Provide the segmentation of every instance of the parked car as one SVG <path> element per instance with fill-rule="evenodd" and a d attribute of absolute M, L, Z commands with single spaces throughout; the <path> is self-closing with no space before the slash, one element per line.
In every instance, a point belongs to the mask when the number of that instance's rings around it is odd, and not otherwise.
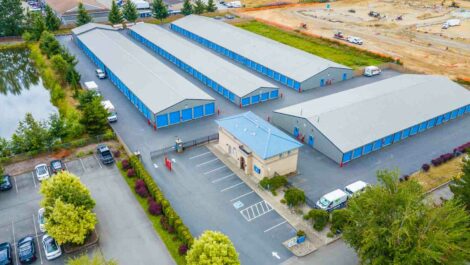
<path fill-rule="evenodd" d="M 356 194 L 360 193 L 365 190 L 368 185 L 369 187 L 369 184 L 363 181 L 360 180 L 348 185 L 344 188 L 344 190 L 349 198 Z"/>
<path fill-rule="evenodd" d="M 107 118 L 109 123 L 116 122 L 118 121 L 117 113 L 114 106 L 111 101 L 107 100 L 103 100 L 105 101 L 101 101 L 102 106 L 106 109 L 108 113 L 108 117 Z"/>
<path fill-rule="evenodd" d="M 369 66 L 364 68 L 364 71 L 363 75 L 369 77 L 373 76 L 378 75 L 381 73 L 381 69 L 379 67 L 375 66 Z"/>
<path fill-rule="evenodd" d="M 45 232 L 46 231 L 45 226 L 45 208 L 40 208 L 38 211 L 38 220 L 39 228 L 41 232 Z"/>
<path fill-rule="evenodd" d="M 233 19 L 236 17 L 234 15 L 230 14 L 226 14 L 225 17 L 227 19 Z"/>
<path fill-rule="evenodd" d="M 53 174 L 55 174 L 64 170 L 65 170 L 64 167 L 65 169 L 63 162 L 60 160 L 55 160 L 51 161 L 50 165 L 52 173 Z"/>
<path fill-rule="evenodd" d="M 17 249 L 18 257 L 19 261 L 23 264 L 28 264 L 34 262 L 36 259 L 36 251 L 34 237 L 30 236 L 26 236 L 26 237 L 20 239 L 17 244 Z"/>
<path fill-rule="evenodd" d="M 12 187 L 11 176 L 9 175 L 3 175 L 0 179 L 0 191 L 6 191 L 11 189 Z"/>
<path fill-rule="evenodd" d="M 0 244 L 0 264 L 3 265 L 11 265 L 13 264 L 11 250 L 11 244 L 7 242 Z"/>
<path fill-rule="evenodd" d="M 348 195 L 342 190 L 341 189 L 338 189 L 326 194 L 319 199 L 316 203 L 316 207 L 327 211 L 330 212 L 336 209 L 339 209 L 345 207 L 348 199 Z"/>
<path fill-rule="evenodd" d="M 215 16 L 214 19 L 219 20 L 223 19 L 222 18 L 221 16 Z"/>
<path fill-rule="evenodd" d="M 363 42 L 361 38 L 352 36 L 348 36 L 350 37 L 347 37 L 347 41 L 354 44 L 361 45 L 363 44 Z"/>
<path fill-rule="evenodd" d="M 52 260 L 61 256 L 62 254 L 61 248 L 53 238 L 47 234 L 46 234 L 42 237 L 42 241 L 44 250 L 46 257 L 47 260 Z"/>
<path fill-rule="evenodd" d="M 112 164 L 114 161 L 114 159 L 110 150 L 107 145 L 101 144 L 103 145 L 98 145 L 97 150 L 98 155 L 100 159 L 103 164 Z"/>
<path fill-rule="evenodd" d="M 49 178 L 50 176 L 48 168 L 46 164 L 40 164 L 35 167 L 35 169 L 36 175 L 39 181 L 41 181 Z"/>
<path fill-rule="evenodd" d="M 95 71 L 96 75 L 99 79 L 105 79 L 106 77 L 106 73 L 100 69 L 96 69 Z"/>

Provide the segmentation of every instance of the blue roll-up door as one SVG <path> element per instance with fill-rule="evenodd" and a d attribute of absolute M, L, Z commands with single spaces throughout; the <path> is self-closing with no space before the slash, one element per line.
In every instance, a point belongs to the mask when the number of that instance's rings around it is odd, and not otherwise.
<path fill-rule="evenodd" d="M 393 141 L 394 143 L 400 141 L 401 139 L 401 132 L 396 132 L 398 133 L 395 133 Z"/>
<path fill-rule="evenodd" d="M 192 110 L 192 108 L 188 108 L 190 109 L 186 109 L 182 110 L 182 119 L 183 123 L 185 121 L 191 120 L 193 115 Z"/>
<path fill-rule="evenodd" d="M 194 119 L 195 119 L 203 117 L 204 113 L 202 104 L 201 106 L 198 106 L 194 107 Z"/>
<path fill-rule="evenodd" d="M 157 128 L 165 127 L 168 126 L 168 115 L 166 114 L 162 114 L 164 115 L 158 115 L 156 120 L 157 124 Z"/>
<path fill-rule="evenodd" d="M 254 95 L 256 96 L 252 96 L 252 104 L 255 104 L 259 102 L 260 98 L 260 96 L 258 95 Z"/>
<path fill-rule="evenodd" d="M 243 98 L 241 102 L 242 106 L 246 106 L 250 104 L 250 99 L 248 96 L 247 98 Z"/>
<path fill-rule="evenodd" d="M 410 133 L 410 135 L 414 135 L 418 132 L 419 128 L 419 125 L 416 125 L 412 127 Z"/>
<path fill-rule="evenodd" d="M 215 103 L 210 103 L 205 105 L 205 112 L 204 114 L 205 116 L 212 115 L 215 113 Z"/>
<path fill-rule="evenodd" d="M 269 92 L 264 92 L 266 93 L 262 93 L 261 96 L 261 101 L 267 101 L 269 98 Z"/>
<path fill-rule="evenodd" d="M 462 116 L 463 115 L 465 111 L 465 107 L 461 107 L 463 108 L 460 108 L 458 112 L 458 116 Z"/>
<path fill-rule="evenodd" d="M 393 140 L 394 135 L 390 135 L 383 139 L 383 146 L 387 146 L 391 144 Z"/>
<path fill-rule="evenodd" d="M 325 80 L 323 79 L 320 80 L 320 85 L 321 87 L 325 85 Z"/>
<path fill-rule="evenodd" d="M 451 113 L 450 115 L 450 113 L 446 113 L 443 117 L 442 123 L 443 122 L 447 122 L 450 118 Z"/>
<path fill-rule="evenodd" d="M 299 134 L 299 130 L 296 126 L 294 129 L 294 135 L 296 138 Z"/>
<path fill-rule="evenodd" d="M 436 120 L 437 119 L 431 119 L 433 120 L 429 120 L 427 124 L 427 128 L 431 128 L 435 126 Z"/>
<path fill-rule="evenodd" d="M 404 139 L 408 137 L 410 132 L 410 131 L 409 127 L 408 129 L 405 129 L 402 134 L 402 139 Z"/>
<path fill-rule="evenodd" d="M 373 150 L 375 151 L 381 148 L 382 146 L 382 140 L 376 140 L 373 145 Z"/>
<path fill-rule="evenodd" d="M 347 79 L 347 74 L 345 73 L 343 73 L 342 78 L 343 81 Z"/>
<path fill-rule="evenodd" d="M 342 162 L 345 163 L 350 161 L 351 160 L 352 152 L 348 152 L 344 154 L 343 153 L 343 157 Z"/>
<path fill-rule="evenodd" d="M 419 132 L 420 132 L 424 131 L 427 127 L 427 122 L 424 122 L 420 124 L 419 128 Z"/>
<path fill-rule="evenodd" d="M 175 124 L 180 122 L 180 112 L 178 111 L 174 112 L 171 112 L 170 115 L 170 124 Z"/>
<path fill-rule="evenodd" d="M 270 97 L 271 99 L 278 98 L 279 92 L 278 90 L 275 90 L 270 92 Z"/>
<path fill-rule="evenodd" d="M 357 158 L 361 156 L 362 154 L 362 147 L 360 147 L 356 149 L 353 151 L 353 158 Z"/>
<path fill-rule="evenodd" d="M 225 98 L 229 98 L 229 91 L 228 90 L 224 88 L 223 90 L 223 94 Z"/>
<path fill-rule="evenodd" d="M 373 147 L 373 143 L 371 143 L 369 144 L 365 146 L 364 145 L 363 153 L 364 155 L 369 153 L 371 152 Z"/>
<path fill-rule="evenodd" d="M 470 106 L 469 104 L 466 108 L 466 113 L 470 113 Z"/>
<path fill-rule="evenodd" d="M 458 111 L 459 110 L 456 110 L 452 111 L 450 118 L 451 119 L 455 119 L 457 117 Z"/>
<path fill-rule="evenodd" d="M 314 137 L 313 136 L 309 136 L 308 145 L 312 146 L 313 148 L 314 144 Z"/>

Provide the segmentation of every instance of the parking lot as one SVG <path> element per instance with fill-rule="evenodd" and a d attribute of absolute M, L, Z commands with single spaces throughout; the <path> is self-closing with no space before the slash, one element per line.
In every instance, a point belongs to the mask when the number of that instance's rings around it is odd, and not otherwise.
<path fill-rule="evenodd" d="M 230 237 L 239 253 L 242 264 L 279 264 L 293 255 L 281 243 L 296 235 L 296 230 L 272 208 L 267 202 L 262 199 L 248 186 L 205 147 L 197 147 L 180 154 L 168 154 L 168 159 L 173 160 L 171 173 L 164 165 L 164 156 L 157 157 L 153 161 L 158 183 L 162 186 L 176 210 L 188 224 L 193 234 L 198 235 L 208 229 L 221 231 Z"/>

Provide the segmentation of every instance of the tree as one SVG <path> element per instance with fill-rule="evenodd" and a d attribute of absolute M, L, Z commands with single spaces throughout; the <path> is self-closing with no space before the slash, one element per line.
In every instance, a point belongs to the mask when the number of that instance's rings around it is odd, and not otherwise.
<path fill-rule="evenodd" d="M 0 137 L 0 157 L 6 157 L 11 155 L 11 149 L 10 142 L 4 138 Z"/>
<path fill-rule="evenodd" d="M 67 260 L 66 265 L 118 265 L 118 263 L 114 260 L 106 261 L 102 254 L 100 252 L 96 251 L 91 258 L 86 254 L 86 253 L 74 258 Z"/>
<path fill-rule="evenodd" d="M 88 12 L 85 8 L 82 2 L 80 2 L 78 6 L 78 13 L 77 18 L 76 25 L 79 26 L 92 22 L 92 18 L 88 13 Z"/>
<path fill-rule="evenodd" d="M 123 9 L 123 15 L 126 20 L 130 22 L 134 22 L 138 19 L 139 15 L 136 5 L 131 1 L 129 0 L 124 4 Z"/>
<path fill-rule="evenodd" d="M 108 126 L 108 119 L 107 121 L 108 114 L 107 110 L 102 106 L 101 101 L 101 97 L 97 96 L 96 92 L 92 91 L 86 91 L 79 96 L 79 107 L 82 111 L 83 115 L 80 121 L 85 127 L 88 132 L 93 135 L 98 135 L 104 133 Z"/>
<path fill-rule="evenodd" d="M 22 27 L 24 18 L 25 18 L 23 9 L 20 0 L 0 0 L 0 36 L 16 36 L 21 34 L 23 29 Z"/>
<path fill-rule="evenodd" d="M 57 40 L 53 34 L 47 31 L 44 31 L 41 35 L 39 46 L 42 52 L 47 55 L 48 59 L 49 58 L 57 54 L 60 54 L 62 48 Z"/>
<path fill-rule="evenodd" d="M 240 264 L 236 250 L 229 238 L 225 235 L 220 232 L 212 231 L 205 231 L 200 237 L 195 240 L 191 248 L 187 253 L 186 260 L 188 265 L 231 265 Z"/>
<path fill-rule="evenodd" d="M 30 17 L 31 23 L 30 29 L 31 33 L 31 39 L 34 40 L 38 40 L 41 38 L 42 34 L 46 29 L 46 26 L 44 17 L 39 13 L 32 13 L 30 11 L 28 17 Z"/>
<path fill-rule="evenodd" d="M 66 81 L 66 74 L 69 67 L 69 65 L 67 61 L 63 59 L 63 58 L 60 54 L 56 54 L 51 57 L 51 63 L 52 67 L 57 74 L 61 77 L 62 81 Z"/>
<path fill-rule="evenodd" d="M 470 256 L 470 217 L 456 199 L 449 201 L 440 206 L 436 206 L 426 203 L 422 188 L 416 181 L 410 180 L 402 183 L 398 183 L 398 171 L 378 171 L 379 185 L 371 187 L 359 196 L 355 196 L 350 200 L 346 209 L 346 216 L 351 219 L 344 225 L 343 236 L 344 240 L 355 249 L 359 256 L 362 264 L 404 264 L 408 265 L 421 264 L 463 264 Z"/>
<path fill-rule="evenodd" d="M 450 188 L 454 195 L 456 199 L 458 199 L 463 203 L 465 204 L 467 211 L 469 211 L 470 213 L 470 152 L 468 152 L 469 159 L 467 159 L 464 163 L 462 170 L 462 174 L 461 174 L 460 178 L 454 178 L 454 182 L 450 184 Z"/>
<path fill-rule="evenodd" d="M 59 29 L 61 23 L 60 19 L 56 16 L 52 9 L 49 5 L 46 5 L 45 10 L 46 15 L 45 18 L 45 24 L 47 28 L 47 30 L 51 31 L 55 31 Z"/>
<path fill-rule="evenodd" d="M 163 0 L 153 0 L 152 7 L 152 9 L 153 17 L 160 20 L 162 23 L 163 19 L 164 19 L 168 17 L 169 15 L 167 7 L 164 3 Z"/>
<path fill-rule="evenodd" d="M 201 14 L 205 12 L 206 8 L 206 7 L 205 3 L 201 0 L 196 0 L 195 3 L 194 7 L 193 8 L 193 12 L 196 14 Z"/>
<path fill-rule="evenodd" d="M 108 19 L 111 24 L 118 24 L 123 22 L 123 16 L 119 8 L 115 2 L 114 0 L 112 2 L 112 4 L 111 9 L 108 15 Z"/>
<path fill-rule="evenodd" d="M 49 133 L 51 138 L 53 139 L 57 139 L 61 140 L 66 137 L 68 133 L 66 123 L 58 114 L 51 114 L 49 118 L 48 125 L 49 123 Z"/>
<path fill-rule="evenodd" d="M 18 127 L 12 137 L 12 143 L 11 143 L 14 153 L 21 153 L 31 151 L 42 151 L 51 146 L 51 140 L 49 136 L 47 125 L 43 122 L 37 121 L 34 118 L 31 113 L 27 113 L 24 120 L 20 121 Z"/>
<path fill-rule="evenodd" d="M 294 188 L 289 188 L 289 189 L 285 191 L 284 198 L 289 206 L 292 207 L 305 203 L 305 196 L 304 191 L 301 190 L 297 188 L 293 187 Z"/>
<path fill-rule="evenodd" d="M 206 7 L 206 11 L 209 12 L 215 12 L 217 10 L 217 6 L 215 4 L 213 0 L 208 0 L 207 6 Z"/>
<path fill-rule="evenodd" d="M 43 195 L 42 206 L 46 208 L 46 217 L 50 214 L 49 210 L 54 208 L 57 200 L 60 199 L 62 203 L 70 204 L 76 207 L 82 207 L 86 210 L 91 210 L 95 207 L 95 202 L 91 196 L 91 194 L 87 187 L 81 182 L 79 178 L 71 173 L 64 171 L 65 172 L 60 172 L 53 177 L 46 180 L 41 183 L 40 192 Z"/>
<path fill-rule="evenodd" d="M 96 216 L 94 213 L 82 206 L 77 207 L 72 204 L 65 203 L 60 199 L 56 199 L 53 209 L 46 208 L 46 213 L 49 209 L 50 213 L 46 218 L 45 227 L 49 235 L 55 239 L 57 243 L 61 245 L 66 243 L 83 244 L 87 236 L 90 232 L 94 230 L 97 220 Z"/>
<path fill-rule="evenodd" d="M 181 13 L 186 16 L 192 14 L 193 12 L 193 7 L 191 3 L 190 4 L 190 0 L 184 0 L 182 10 L 181 8 Z"/>

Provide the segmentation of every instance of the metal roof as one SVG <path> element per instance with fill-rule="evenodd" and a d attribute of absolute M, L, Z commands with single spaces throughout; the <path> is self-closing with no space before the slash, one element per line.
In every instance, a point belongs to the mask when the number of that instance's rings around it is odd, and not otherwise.
<path fill-rule="evenodd" d="M 394 77 L 331 95 L 315 99 L 281 109 L 274 112 L 305 118 L 343 152 L 350 151 L 397 132 L 470 104 L 470 91 L 444 77 L 437 76 L 405 74 Z"/>
<path fill-rule="evenodd" d="M 331 67 L 338 68 L 350 69 L 349 67 L 336 63 L 270 39 L 212 18 L 194 15 L 190 15 L 172 22 L 173 24 L 189 31 L 251 60 L 297 81 L 302 82 L 319 73 Z"/>
<path fill-rule="evenodd" d="M 251 112 L 246 112 L 244 113 L 217 120 L 216 121 L 219 126 L 223 128 L 254 152 L 255 154 L 263 159 L 267 159 L 285 152 L 299 148 L 303 145 L 300 143 L 258 116 Z"/>
<path fill-rule="evenodd" d="M 102 30 L 97 28 L 80 35 L 78 37 L 128 88 L 155 114 L 185 100 L 208 100 L 212 101 L 215 100 L 192 83 L 180 75 L 117 31 Z"/>
<path fill-rule="evenodd" d="M 232 92 L 239 97 L 245 96 L 261 88 L 278 89 L 275 85 L 253 74 L 201 47 L 176 34 L 173 33 L 159 26 L 143 23 L 139 23 L 129 29 L 132 30 L 182 61 L 211 79 Z"/>
<path fill-rule="evenodd" d="M 94 29 L 99 28 L 99 29 L 116 30 L 111 26 L 102 24 L 94 23 L 88 23 L 83 25 L 72 29 L 72 33 L 75 35 L 79 35 Z"/>

